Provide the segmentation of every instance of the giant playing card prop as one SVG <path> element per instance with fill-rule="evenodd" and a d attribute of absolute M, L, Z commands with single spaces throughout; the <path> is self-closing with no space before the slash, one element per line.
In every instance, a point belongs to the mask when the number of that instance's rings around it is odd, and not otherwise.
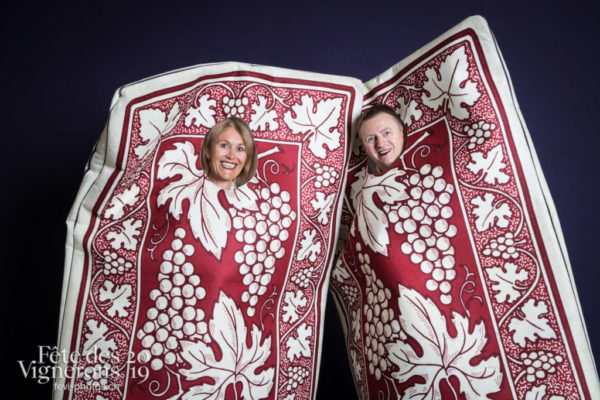
<path fill-rule="evenodd" d="M 67 263 L 66 296 L 60 343 L 79 358 L 70 364 L 82 372 L 68 382 L 72 389 L 56 394 L 56 398 L 93 399 L 142 398 L 223 399 L 310 398 L 314 398 L 328 278 L 349 149 L 349 123 L 362 104 L 362 86 L 358 80 L 230 63 L 191 68 L 121 88 L 112 108 L 108 126 L 93 156 L 69 223 L 74 224 L 73 251 Z M 216 122 L 229 115 L 246 119 L 254 133 L 259 161 L 255 178 L 245 185 L 225 192 L 207 180 L 198 160 L 203 136 Z"/>
<path fill-rule="evenodd" d="M 363 154 L 356 154 L 350 161 L 344 223 L 350 227 L 347 241 L 332 277 L 332 286 L 346 329 L 347 347 L 358 392 L 363 399 L 590 399 L 599 397 L 598 382 L 576 299 L 566 252 L 551 201 L 497 48 L 483 20 L 473 17 L 368 83 L 365 104 L 384 103 L 394 108 L 406 124 L 409 137 L 406 151 L 397 163 L 380 174 L 368 174 Z"/>
<path fill-rule="evenodd" d="M 474 17 L 364 86 L 356 79 L 232 63 L 206 65 L 175 72 L 123 87 L 116 95 L 106 129 L 96 147 L 70 217 L 59 345 L 73 356 L 61 365 L 75 371 L 59 381 L 55 399 L 313 399 L 316 391 L 326 291 L 338 232 L 348 237 L 331 279 L 347 335 L 348 350 L 359 396 L 372 399 L 591 398 L 598 393 L 597 379 L 569 274 L 569 266 L 546 189 L 498 53 L 483 20 Z M 199 161 L 200 145 L 208 129 L 227 115 L 246 119 L 254 133 L 259 157 L 258 173 L 248 184 L 225 192 L 207 181 Z M 366 90 L 365 103 L 385 103 L 395 108 L 409 127 L 409 148 L 395 166 L 379 175 L 368 174 L 362 153 L 351 145 L 351 122 L 359 115 Z"/>

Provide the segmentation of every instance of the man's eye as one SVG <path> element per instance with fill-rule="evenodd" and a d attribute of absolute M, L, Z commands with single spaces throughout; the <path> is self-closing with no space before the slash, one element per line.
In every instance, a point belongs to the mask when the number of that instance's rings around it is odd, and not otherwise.
<path fill-rule="evenodd" d="M 388 136 L 392 133 L 389 131 L 385 131 L 384 134 L 386 136 Z"/>

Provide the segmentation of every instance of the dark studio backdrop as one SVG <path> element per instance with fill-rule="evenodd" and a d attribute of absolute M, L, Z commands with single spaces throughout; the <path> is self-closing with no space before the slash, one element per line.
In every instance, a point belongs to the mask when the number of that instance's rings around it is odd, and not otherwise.
<path fill-rule="evenodd" d="M 150 76 L 190 65 L 220 61 L 238 61 L 355 77 L 366 82 L 470 15 L 483 13 L 494 33 L 507 64 L 524 118 L 532 137 L 561 222 L 596 362 L 600 362 L 600 325 L 597 312 L 600 286 L 598 194 L 600 158 L 597 118 L 600 113 L 600 40 L 599 5 L 596 1 L 578 2 L 465 1 L 317 2 L 298 1 L 290 4 L 275 0 L 260 2 L 145 1 L 89 4 L 85 2 L 56 3 L 4 2 L 1 8 L 2 47 L 0 52 L 2 173 L 0 246 L 3 355 L 1 397 L 8 399 L 50 399 L 51 383 L 42 385 L 24 378 L 16 361 L 36 359 L 39 345 L 56 345 L 66 229 L 64 223 L 80 183 L 84 165 L 104 125 L 112 95 L 119 86 Z M 328 302 L 318 399 L 356 399 L 335 308 Z"/>

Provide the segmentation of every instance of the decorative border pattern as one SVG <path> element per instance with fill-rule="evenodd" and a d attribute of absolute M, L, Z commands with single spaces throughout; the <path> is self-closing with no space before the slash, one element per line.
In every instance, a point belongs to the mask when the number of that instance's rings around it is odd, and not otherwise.
<path fill-rule="evenodd" d="M 352 87 L 291 79 L 279 79 L 249 72 L 239 72 L 205 77 L 194 82 L 148 94 L 128 102 L 116 171 L 95 204 L 96 216 L 87 230 L 86 276 L 79 291 L 78 317 L 71 352 L 83 356 L 72 365 L 85 372 L 69 382 L 74 390 L 65 393 L 65 398 L 121 399 L 141 397 L 199 399 L 234 397 L 254 398 L 309 399 L 314 394 L 323 315 L 321 311 L 340 199 L 348 151 L 347 127 L 354 110 L 355 92 Z M 246 119 L 254 133 L 259 155 L 259 167 L 256 177 L 245 186 L 224 192 L 205 179 L 198 158 L 202 139 L 209 127 L 228 115 Z"/>
<path fill-rule="evenodd" d="M 455 35 L 370 92 L 368 103 L 383 103 L 395 108 L 409 130 L 409 146 L 399 166 L 378 175 L 367 174 L 364 154 L 355 152 L 350 162 L 344 220 L 351 232 L 343 253 L 333 273 L 332 287 L 347 326 L 347 347 L 361 398 L 455 398 L 460 390 L 468 398 L 507 398 L 531 399 L 548 394 L 554 399 L 578 399 L 587 397 L 581 386 L 579 362 L 572 356 L 564 312 L 554 296 L 553 276 L 541 242 L 516 155 L 501 103 L 497 100 L 493 82 L 489 79 L 477 36 L 468 30 Z"/>

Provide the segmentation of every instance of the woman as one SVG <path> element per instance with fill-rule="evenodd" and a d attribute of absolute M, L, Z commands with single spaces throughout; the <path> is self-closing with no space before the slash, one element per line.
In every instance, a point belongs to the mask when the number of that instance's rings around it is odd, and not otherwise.
<path fill-rule="evenodd" d="M 257 165 L 257 157 L 255 143 L 249 126 L 242 119 L 235 117 L 228 117 L 214 125 L 208 132 L 202 144 L 201 159 L 202 166 L 209 181 L 223 189 L 228 190 L 234 187 L 238 187 L 248 182 L 254 175 Z"/>

